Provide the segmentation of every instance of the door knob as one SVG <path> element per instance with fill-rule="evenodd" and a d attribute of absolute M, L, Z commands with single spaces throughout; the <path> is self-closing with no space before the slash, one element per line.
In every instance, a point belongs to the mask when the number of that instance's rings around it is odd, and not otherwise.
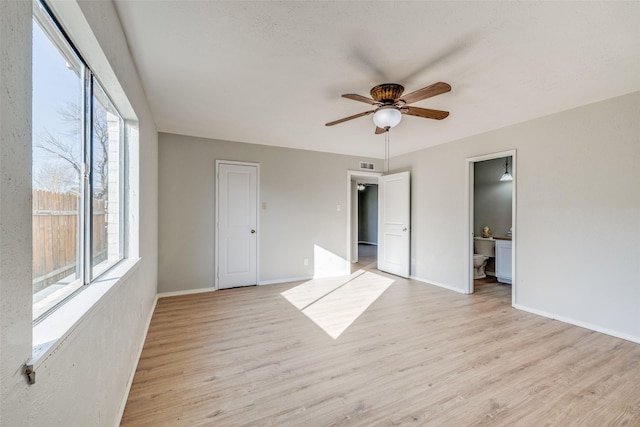
<path fill-rule="evenodd" d="M 256 232 L 256 230 L 255 229 L 251 229 L 251 234 L 255 234 Z"/>
<path fill-rule="evenodd" d="M 407 231 L 407 228 L 405 227 L 401 230 L 403 231 Z"/>

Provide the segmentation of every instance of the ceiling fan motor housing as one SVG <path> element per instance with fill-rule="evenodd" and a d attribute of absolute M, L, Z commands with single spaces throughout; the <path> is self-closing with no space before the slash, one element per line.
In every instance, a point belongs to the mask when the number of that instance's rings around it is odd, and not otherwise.
<path fill-rule="evenodd" d="M 385 84 L 378 85 L 372 88 L 370 93 L 372 98 L 376 101 L 385 104 L 392 104 L 401 96 L 404 91 L 404 87 L 402 85 L 393 83 L 387 83 Z"/>

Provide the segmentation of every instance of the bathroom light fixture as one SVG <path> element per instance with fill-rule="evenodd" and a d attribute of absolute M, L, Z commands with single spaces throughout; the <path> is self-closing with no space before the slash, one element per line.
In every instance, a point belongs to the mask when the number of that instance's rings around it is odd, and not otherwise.
<path fill-rule="evenodd" d="M 507 156 L 505 163 L 505 171 L 503 175 L 501 176 L 500 181 L 511 181 L 513 180 L 513 176 L 511 174 L 508 169 L 508 158 Z"/>
<path fill-rule="evenodd" d="M 379 107 L 375 112 L 373 116 L 373 121 L 376 126 L 382 129 L 386 129 L 394 127 L 398 125 L 402 119 L 402 115 L 400 111 L 393 105 Z"/>
<path fill-rule="evenodd" d="M 366 187 L 365 186 L 364 184 L 360 183 L 358 183 L 357 186 L 357 190 L 360 191 L 364 191 Z"/>

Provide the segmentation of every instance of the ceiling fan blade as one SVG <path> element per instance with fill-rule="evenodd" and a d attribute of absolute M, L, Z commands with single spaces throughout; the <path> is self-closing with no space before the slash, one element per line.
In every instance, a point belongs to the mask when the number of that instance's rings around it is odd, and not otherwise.
<path fill-rule="evenodd" d="M 375 132 L 375 134 L 382 134 L 388 131 L 388 128 L 384 128 L 376 127 Z"/>
<path fill-rule="evenodd" d="M 416 107 L 409 106 L 401 108 L 401 112 L 404 114 L 426 118 L 441 120 L 449 116 L 449 112 L 445 111 L 422 108 Z"/>
<path fill-rule="evenodd" d="M 442 62 L 451 60 L 455 57 L 459 55 L 476 42 L 481 40 L 482 36 L 479 31 L 471 31 L 456 40 L 451 44 L 441 49 L 437 55 L 430 58 L 403 78 L 397 80 L 405 84 L 411 81 L 420 74 L 429 69 L 431 69 Z"/>
<path fill-rule="evenodd" d="M 400 98 L 402 100 L 407 104 L 409 104 L 425 99 L 451 91 L 451 86 L 448 84 L 443 82 L 439 82 L 413 92 Z"/>
<path fill-rule="evenodd" d="M 378 81 L 389 81 L 390 77 L 388 75 L 380 66 L 380 56 L 384 51 L 378 46 L 372 45 L 372 41 L 369 38 L 361 40 L 360 46 L 357 46 L 353 49 L 349 58 L 355 61 L 358 66 L 368 73 L 373 74 Z"/>
<path fill-rule="evenodd" d="M 347 121 L 367 115 L 371 114 L 375 111 L 374 110 L 370 110 L 365 112 L 354 115 L 337 120 L 330 122 L 325 124 L 325 126 L 332 126 Z"/>
<path fill-rule="evenodd" d="M 349 99 L 366 103 L 373 105 L 379 105 L 380 103 L 370 98 L 361 95 L 355 94 L 343 94 L 342 97 Z"/>

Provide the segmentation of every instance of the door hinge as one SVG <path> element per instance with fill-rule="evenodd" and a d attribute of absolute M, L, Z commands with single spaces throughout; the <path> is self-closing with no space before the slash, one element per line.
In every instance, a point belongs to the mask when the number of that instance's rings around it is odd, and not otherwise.
<path fill-rule="evenodd" d="M 25 367 L 24 374 L 27 376 L 28 384 L 32 385 L 36 383 L 35 382 L 36 374 L 32 364 L 26 364 Z"/>

